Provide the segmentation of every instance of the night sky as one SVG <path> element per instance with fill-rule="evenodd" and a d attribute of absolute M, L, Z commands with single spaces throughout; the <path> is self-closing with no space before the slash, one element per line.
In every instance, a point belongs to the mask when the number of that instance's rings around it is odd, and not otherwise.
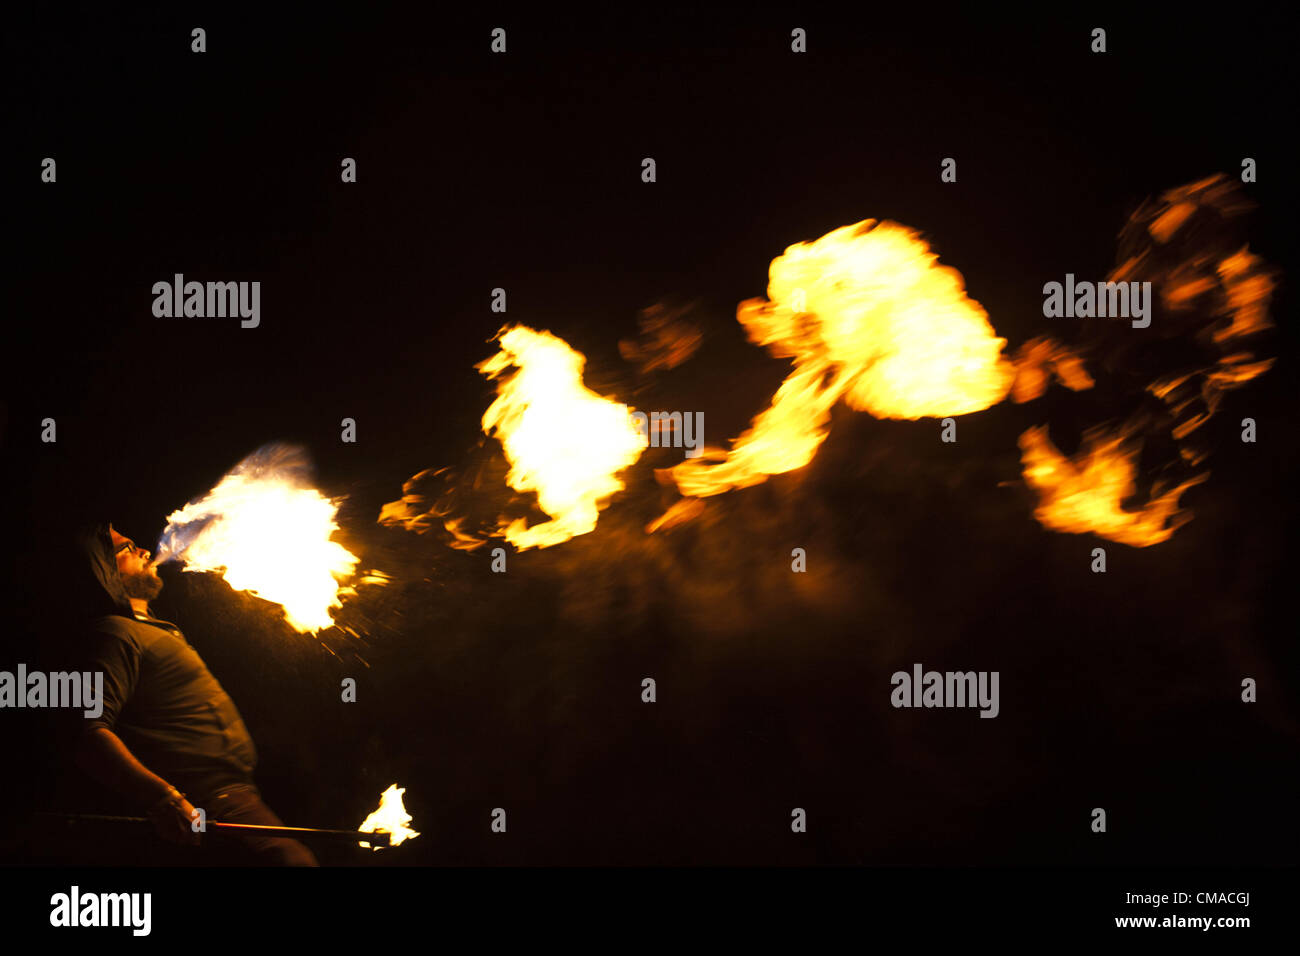
<path fill-rule="evenodd" d="M 322 862 L 374 866 L 481 864 L 1275 863 L 1294 856 L 1297 722 L 1295 627 L 1286 547 L 1295 529 L 1296 435 L 1292 149 L 1294 59 L 1278 26 L 1073 19 L 1007 25 L 935 15 L 910 23 L 849 19 L 796 6 L 774 14 L 388 14 L 320 12 L 285 22 L 266 14 L 76 12 L 21 24 L 6 35 L 5 175 L 10 239 L 1 431 L 12 582 L 32 572 L 58 504 L 97 509 L 138 541 L 153 543 L 169 512 L 208 491 L 238 460 L 269 441 L 305 446 L 325 494 L 342 497 L 340 541 L 394 579 L 340 612 L 365 640 L 295 634 L 263 602 L 171 567 L 155 613 L 180 625 L 239 707 L 262 754 L 257 779 L 270 806 L 295 826 L 353 827 L 396 781 L 421 837 L 390 853 L 321 847 Z M 937 421 L 885 421 L 837 407 L 829 438 L 810 467 L 713 500 L 697 522 L 649 537 L 641 529 L 673 499 L 653 478 L 681 452 L 648 450 L 590 536 L 510 556 L 507 574 L 491 574 L 488 556 L 375 522 L 421 468 L 482 469 L 478 506 L 493 512 L 508 501 L 501 447 L 478 427 L 495 387 L 475 370 L 504 320 L 554 332 L 587 356 L 587 386 L 645 409 L 703 410 L 710 444 L 741 434 L 790 368 L 744 338 L 735 304 L 765 292 L 769 262 L 791 244 L 868 217 L 918 228 L 1013 348 L 1036 334 L 1079 340 L 1085 321 L 1042 318 L 1042 284 L 1070 273 L 1103 279 L 1124 222 L 1144 199 L 1219 171 L 1237 179 L 1243 156 L 1259 161 L 1245 235 L 1282 275 L 1262 351 L 1276 367 L 1227 399 L 1208 429 L 1211 479 L 1184 496 L 1196 518 L 1167 542 L 1143 550 L 1040 528 L 1021 478 L 1017 435 L 1043 422 L 1069 452 L 1085 427 L 1125 413 L 1136 395 L 1064 392 L 959 418 L 959 442 L 941 444 Z M 919 662 L 928 669 L 1000 671 L 1001 714 L 891 708 L 889 675 Z M 151 286 L 181 272 L 189 279 L 262 281 L 260 328 L 229 319 L 155 319 Z M 643 310 L 662 302 L 678 308 L 705 334 L 701 350 L 679 369 L 643 376 L 618 353 Z M 23 731 L 17 804 L 95 810 L 111 798 L 59 779 L 40 735 Z M 25 584 L 9 600 L 19 622 L 0 668 L 35 653 L 47 608 Z M 28 861 L 20 827 L 9 827 L 0 859 Z M 1106 26 L 1110 52 L 1089 53 L 1089 30 Z M 508 53 L 489 53 L 491 27 L 508 29 Z M 808 30 L 808 53 L 790 53 L 791 27 Z M 342 678 L 358 679 L 358 703 L 339 703 Z M 492 808 L 508 810 L 508 834 L 489 832 Z M 338 181 L 342 157 L 357 159 L 357 184 Z M 808 833 L 790 833 L 791 808 L 808 810 Z M 789 572 L 793 547 L 807 549 L 808 574 Z M 508 290 L 507 315 L 489 311 L 492 288 Z M 206 27 L 208 53 L 189 52 L 194 25 Z M 1240 702 L 1242 678 L 1258 680 L 1259 703 Z M 940 159 L 957 158 L 958 182 L 940 182 Z M 1238 441 L 1244 416 L 1258 421 L 1258 443 Z M 1088 571 L 1095 546 L 1107 547 L 1107 574 Z M 56 185 L 38 178 L 44 156 L 58 160 Z M 1091 833 L 1089 812 L 1107 809 L 1108 833 Z M 42 418 L 57 419 L 57 444 L 40 442 Z M 658 702 L 641 703 L 642 678 L 656 678 Z M 357 420 L 357 443 L 340 441 L 342 418 Z M 645 156 L 657 160 L 657 183 L 640 181 Z"/>

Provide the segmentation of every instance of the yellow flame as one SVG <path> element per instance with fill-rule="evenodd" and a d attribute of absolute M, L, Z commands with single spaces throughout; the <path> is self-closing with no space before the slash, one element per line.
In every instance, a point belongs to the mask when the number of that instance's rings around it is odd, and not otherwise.
<path fill-rule="evenodd" d="M 1126 512 L 1120 504 L 1135 492 L 1135 463 L 1140 447 L 1120 434 L 1109 434 L 1099 429 L 1087 432 L 1083 449 L 1072 461 L 1061 454 L 1050 440 L 1046 426 L 1027 429 L 1019 439 L 1026 483 L 1039 494 L 1040 503 L 1034 514 L 1040 523 L 1053 530 L 1071 533 L 1093 533 L 1106 539 L 1141 548 L 1167 540 L 1192 514 L 1178 510 L 1179 497 L 1188 488 L 1205 480 L 1209 475 L 1201 474 L 1153 497 L 1143 508 Z"/>
<path fill-rule="evenodd" d="M 170 514 L 159 548 L 160 560 L 181 560 L 185 571 L 219 573 L 234 590 L 246 591 L 281 606 L 287 623 L 300 632 L 315 632 L 333 625 L 331 609 L 340 606 L 340 584 L 353 574 L 359 559 L 330 537 L 338 528 L 336 521 L 337 503 L 302 481 L 302 459 L 290 456 L 279 464 L 250 457 L 225 476 L 206 496 Z"/>
<path fill-rule="evenodd" d="M 599 511 L 624 484 L 616 474 L 636 462 L 648 442 L 636 427 L 627 406 L 600 396 L 585 387 L 581 379 L 586 358 L 556 336 L 518 325 L 500 332 L 500 352 L 477 367 L 490 379 L 498 379 L 498 396 L 482 417 L 483 432 L 500 440 L 511 467 L 506 480 L 515 491 L 536 493 L 539 506 L 552 520 L 527 527 L 526 519 L 518 518 L 503 530 L 506 539 L 519 550 L 551 546 L 595 529 Z"/>
<path fill-rule="evenodd" d="M 878 418 L 907 419 L 961 415 L 987 408 L 1008 395 L 1016 370 L 1001 354 L 1006 341 L 996 336 L 983 307 L 966 295 L 960 272 L 937 263 L 937 257 L 915 231 L 896 223 L 868 220 L 837 229 L 813 242 L 794 244 L 770 264 L 768 298 L 742 302 L 737 315 L 752 342 L 768 347 L 776 356 L 794 358 L 794 369 L 750 429 L 733 442 L 730 452 L 713 449 L 672 469 L 671 476 L 684 496 L 708 496 L 757 483 L 808 464 L 826 436 L 831 408 L 839 399 Z"/>
<path fill-rule="evenodd" d="M 699 498 L 685 497 L 680 499 L 667 509 L 664 514 L 649 522 L 645 527 L 645 533 L 651 534 L 661 529 L 669 529 L 693 520 L 704 512 L 705 502 Z"/>
<path fill-rule="evenodd" d="M 362 832 L 386 832 L 390 834 L 390 846 L 396 846 L 409 839 L 420 835 L 408 826 L 412 822 L 412 818 L 405 810 L 402 797 L 406 789 L 393 784 L 382 793 L 379 807 L 368 816 L 358 829 Z M 367 842 L 361 842 L 361 847 L 369 847 L 376 850 L 384 848 L 380 846 L 371 847 Z"/>

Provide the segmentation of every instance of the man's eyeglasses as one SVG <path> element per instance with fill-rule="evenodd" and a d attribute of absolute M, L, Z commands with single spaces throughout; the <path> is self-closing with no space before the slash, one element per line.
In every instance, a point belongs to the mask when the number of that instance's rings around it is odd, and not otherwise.
<path fill-rule="evenodd" d="M 127 551 L 145 556 L 149 553 L 144 549 L 140 548 L 130 541 L 125 541 L 122 545 L 118 547 L 114 553 L 115 557 Z"/>

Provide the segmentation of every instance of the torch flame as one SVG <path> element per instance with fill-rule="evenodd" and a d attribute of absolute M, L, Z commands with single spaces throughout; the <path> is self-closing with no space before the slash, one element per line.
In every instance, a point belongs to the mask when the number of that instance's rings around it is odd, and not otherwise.
<path fill-rule="evenodd" d="M 337 503 L 307 484 L 308 462 L 302 450 L 283 446 L 267 446 L 242 461 L 205 496 L 170 514 L 158 548 L 159 561 L 180 560 L 188 572 L 218 572 L 234 590 L 247 591 L 282 606 L 286 621 L 299 632 L 315 632 L 333 625 L 331 609 L 340 606 L 340 583 L 352 575 L 360 559 L 329 538 L 338 528 L 336 521 Z"/>
<path fill-rule="evenodd" d="M 484 432 L 500 439 L 511 466 L 506 482 L 518 492 L 536 492 L 539 508 L 553 519 L 527 528 L 526 519 L 518 518 L 504 529 L 505 538 L 519 550 L 551 546 L 595 529 L 599 511 L 624 484 L 616 474 L 637 461 L 648 442 L 636 427 L 627 406 L 602 397 L 582 385 L 585 357 L 556 336 L 518 325 L 500 332 L 500 351 L 477 367 L 489 378 L 498 378 L 498 396 L 481 418 Z M 512 366 L 517 371 L 501 375 Z"/>
<path fill-rule="evenodd" d="M 727 453 L 717 449 L 672 468 L 671 476 L 684 496 L 711 496 L 808 465 L 827 434 L 831 407 L 842 397 L 853 408 L 881 418 L 908 419 L 962 415 L 987 408 L 1008 395 L 1016 370 L 1001 354 L 1006 341 L 996 336 L 984 308 L 965 294 L 962 276 L 953 268 L 937 265 L 937 257 L 915 231 L 896 223 L 868 220 L 836 229 L 812 243 L 795 243 L 770 264 L 768 298 L 742 302 L 737 316 L 752 342 L 768 347 L 776 356 L 794 358 L 794 369 L 766 408 Z"/>
<path fill-rule="evenodd" d="M 409 839 L 420 835 L 408 826 L 413 819 L 405 810 L 402 799 L 405 789 L 393 784 L 383 792 L 378 809 L 370 813 L 358 829 L 361 833 L 386 832 L 390 834 L 390 846 L 396 846 Z M 361 842 L 361 846 L 377 850 L 383 847 Z"/>

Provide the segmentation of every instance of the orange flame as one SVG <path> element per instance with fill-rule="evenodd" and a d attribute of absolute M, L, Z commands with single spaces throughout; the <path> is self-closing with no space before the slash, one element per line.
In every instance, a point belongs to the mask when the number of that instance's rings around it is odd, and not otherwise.
<path fill-rule="evenodd" d="M 646 374 L 661 369 L 673 369 L 686 361 L 700 348 L 703 338 L 700 328 L 680 317 L 688 310 L 657 304 L 641 311 L 639 322 L 641 334 L 637 339 L 624 339 L 619 342 L 619 352 L 625 360 L 636 363 L 640 372 Z"/>
<path fill-rule="evenodd" d="M 1275 281 L 1264 260 L 1228 241 L 1221 224 L 1250 207 L 1235 185 L 1221 173 L 1163 193 L 1159 202 L 1143 203 L 1121 233 L 1124 261 L 1109 275 L 1109 281 L 1149 280 L 1158 291 L 1162 307 L 1188 327 L 1203 319 L 1198 339 L 1209 353 L 1201 367 L 1185 368 L 1158 378 L 1145 389 L 1165 404 L 1169 418 L 1162 425 L 1179 445 L 1179 456 L 1186 465 L 1198 466 L 1210 452 L 1186 440 L 1216 413 L 1227 391 L 1242 386 L 1270 369 L 1273 359 L 1258 360 L 1240 341 L 1272 327 L 1268 312 Z M 1049 440 L 1045 428 L 1031 428 L 1020 437 L 1026 482 L 1040 494 L 1039 521 L 1056 531 L 1093 532 L 1104 538 L 1142 547 L 1164 541 L 1192 516 L 1177 509 L 1181 492 L 1209 477 L 1202 473 L 1155 497 L 1139 511 L 1125 511 L 1119 504 L 1133 492 L 1138 444 L 1132 437 L 1148 418 L 1139 413 L 1110 434 L 1095 428 L 1085 449 L 1072 463 L 1061 456 Z M 1042 371 L 1024 376 L 1026 388 L 1032 388 Z"/>
<path fill-rule="evenodd" d="M 421 835 L 409 827 L 413 819 L 405 810 L 402 797 L 406 789 L 393 784 L 382 793 L 379 807 L 368 816 L 358 829 L 362 832 L 386 832 L 390 834 L 390 846 L 396 846 L 408 839 Z M 367 842 L 361 842 L 360 846 L 380 850 L 382 846 L 371 847 Z"/>
<path fill-rule="evenodd" d="M 285 619 L 296 631 L 309 633 L 333 626 L 331 609 L 340 606 L 341 582 L 352 576 L 360 559 L 329 538 L 337 529 L 337 503 L 306 483 L 307 457 L 298 449 L 273 446 L 248 457 L 230 472 L 205 496 L 172 513 L 159 545 L 159 561 L 182 560 L 185 572 L 218 572 L 234 590 L 247 591 L 282 607 Z"/>
<path fill-rule="evenodd" d="M 522 517 L 505 526 L 504 537 L 519 550 L 551 546 L 595 529 L 599 511 L 624 484 L 616 475 L 637 461 L 648 442 L 635 425 L 628 406 L 600 396 L 585 387 L 582 380 L 585 357 L 548 332 L 517 326 L 500 332 L 500 352 L 477 366 L 489 379 L 498 378 L 498 396 L 482 417 L 483 432 L 500 440 L 511 466 L 506 482 L 518 492 L 536 492 L 539 508 L 553 519 L 530 527 Z"/>
<path fill-rule="evenodd" d="M 1188 488 L 1207 479 L 1207 474 L 1199 475 L 1155 496 L 1138 511 L 1125 511 L 1120 504 L 1135 493 L 1135 465 L 1140 446 L 1119 434 L 1109 434 L 1100 428 L 1087 431 L 1083 450 L 1072 460 L 1065 457 L 1053 446 L 1045 426 L 1027 429 L 1019 439 L 1026 483 L 1037 492 L 1041 501 L 1034 514 L 1041 524 L 1056 531 L 1075 533 L 1091 532 L 1106 539 L 1142 548 L 1167 540 L 1192 514 L 1178 510 L 1179 497 Z"/>
<path fill-rule="evenodd" d="M 1048 337 L 1037 337 L 1024 343 L 1017 351 L 1014 358 L 1016 374 L 1012 391 L 1012 400 L 1017 403 L 1024 403 L 1040 397 L 1047 388 L 1052 374 L 1068 388 L 1074 391 L 1081 391 L 1092 387 L 1095 383 L 1084 367 L 1081 356 L 1073 350 Z"/>
<path fill-rule="evenodd" d="M 812 243 L 795 243 L 770 264 L 768 298 L 742 302 L 737 314 L 751 341 L 794 361 L 794 369 L 766 408 L 727 453 L 716 448 L 672 468 L 671 475 L 682 495 L 704 497 L 751 485 L 809 464 L 826 435 L 831 407 L 842 397 L 852 407 L 880 418 L 907 419 L 953 416 L 982 410 L 1000 401 L 1011 388 L 1016 369 L 1001 354 L 1006 341 L 996 336 L 984 309 L 965 294 L 962 276 L 953 268 L 937 265 L 937 257 L 915 231 L 896 223 L 868 220 L 835 230 Z"/>

